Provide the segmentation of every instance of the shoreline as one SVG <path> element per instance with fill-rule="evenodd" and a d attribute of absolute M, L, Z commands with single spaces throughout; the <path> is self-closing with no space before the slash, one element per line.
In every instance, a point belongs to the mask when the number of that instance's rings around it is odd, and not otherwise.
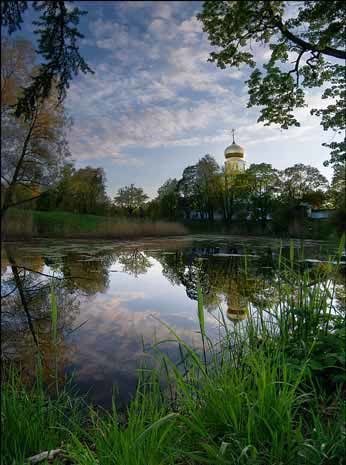
<path fill-rule="evenodd" d="M 103 241 L 107 242 L 114 241 L 118 243 L 126 242 L 126 243 L 140 240 L 144 241 L 161 240 L 171 240 L 187 238 L 194 240 L 199 239 L 203 240 L 203 238 L 207 239 L 212 237 L 221 239 L 234 240 L 243 242 L 247 241 L 256 240 L 265 242 L 270 241 L 282 242 L 284 246 L 286 241 L 288 246 L 291 241 L 307 241 L 315 243 L 332 243 L 336 241 L 333 239 L 323 239 L 292 237 L 252 235 L 247 235 L 215 233 L 195 233 L 185 232 L 187 233 L 164 235 L 148 235 L 103 237 L 105 236 L 94 236 L 86 237 L 86 235 L 78 236 L 66 236 L 66 237 L 59 235 L 53 236 L 41 236 L 11 238 L 1 238 L 1 243 L 4 244 L 28 242 L 31 243 L 36 243 L 42 240 L 47 241 L 55 240 L 62 241 L 67 241 L 71 242 L 76 241 L 88 242 L 99 241 Z"/>

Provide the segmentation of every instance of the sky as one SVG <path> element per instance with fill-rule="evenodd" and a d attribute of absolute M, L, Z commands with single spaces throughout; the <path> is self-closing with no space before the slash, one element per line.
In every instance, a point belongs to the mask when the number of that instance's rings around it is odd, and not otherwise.
<path fill-rule="evenodd" d="M 316 89 L 307 98 L 308 108 L 296 111 L 302 126 L 286 130 L 257 123 L 259 109 L 246 109 L 248 98 L 245 82 L 249 75 L 247 67 L 221 70 L 207 60 L 212 49 L 196 15 L 201 9 L 202 2 L 174 1 L 134 1 L 126 2 L 114 1 L 82 2 L 72 3 L 89 13 L 81 18 L 80 29 L 85 36 L 80 43 L 81 53 L 95 73 L 75 76 L 69 88 L 65 105 L 74 122 L 69 134 L 70 150 L 78 168 L 86 166 L 103 167 L 106 173 L 108 194 L 113 197 L 119 188 L 132 183 L 143 188 L 150 197 L 155 197 L 158 188 L 169 178 L 180 178 L 185 167 L 194 164 L 206 154 L 211 154 L 221 166 L 224 162 L 224 150 L 232 141 L 231 129 L 236 128 L 236 142 L 244 147 L 247 163 L 270 163 L 274 168 L 283 169 L 296 163 L 310 164 L 317 167 L 326 177 L 331 178 L 331 169 L 323 166 L 323 161 L 329 158 L 329 150 L 320 145 L 333 139 L 333 135 L 323 131 L 318 118 L 310 115 L 310 109 L 315 105 L 319 106 L 321 92 Z M 264 63 L 269 56 L 267 48 L 255 46 L 253 50 L 257 63 Z M 22 34 L 32 37 L 31 21 L 25 21 Z"/>

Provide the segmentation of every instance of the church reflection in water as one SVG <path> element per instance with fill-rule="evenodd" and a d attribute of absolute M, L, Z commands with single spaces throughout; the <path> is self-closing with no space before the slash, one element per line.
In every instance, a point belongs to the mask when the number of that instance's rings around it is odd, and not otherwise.
<path fill-rule="evenodd" d="M 274 271 L 271 256 L 271 251 L 260 257 L 253 257 L 257 260 L 249 261 L 248 254 L 234 247 L 197 247 L 178 251 L 174 254 L 164 254 L 155 257 L 161 262 L 164 274 L 172 283 L 184 285 L 188 298 L 197 300 L 197 286 L 199 281 L 202 289 L 204 305 L 209 312 L 222 308 L 225 312 L 228 319 L 235 324 L 247 318 L 249 305 L 259 303 L 259 294 L 261 294 L 262 304 L 266 296 L 265 290 L 270 284 Z"/>
<path fill-rule="evenodd" d="M 2 250 L 2 307 L 1 311 L 2 361 L 17 361 L 24 366 L 26 375 L 33 376 L 36 368 L 36 354 L 40 352 L 44 379 L 47 384 L 58 374 L 62 383 L 66 374 L 75 373 L 75 380 L 83 393 L 95 386 L 95 401 L 103 404 L 106 396 L 110 399 L 113 384 L 120 386 L 120 396 L 130 396 L 136 385 L 137 370 L 144 357 L 142 341 L 148 344 L 169 338 L 169 334 L 153 315 L 172 326 L 183 339 L 197 345 L 201 343 L 198 331 L 197 305 L 198 285 L 202 290 L 207 325 L 216 320 L 212 317 L 222 309 L 229 325 L 236 326 L 248 318 L 254 309 L 269 309 L 277 299 L 276 271 L 273 262 L 273 251 L 268 247 L 249 250 L 244 246 L 214 243 L 151 243 L 146 247 L 140 246 L 115 247 L 111 244 L 73 244 L 57 246 L 50 244 L 45 247 L 5 245 Z M 51 291 L 53 284 L 58 309 L 57 344 L 52 341 L 51 306 Z M 172 347 L 166 347 L 172 357 Z"/>

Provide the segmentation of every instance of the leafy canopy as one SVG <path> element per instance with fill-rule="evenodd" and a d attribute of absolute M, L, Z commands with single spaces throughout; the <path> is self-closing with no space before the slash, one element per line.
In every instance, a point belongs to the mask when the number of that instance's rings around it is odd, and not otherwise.
<path fill-rule="evenodd" d="M 247 65 L 254 69 L 248 81 L 249 98 L 248 107 L 260 106 L 260 116 L 258 120 L 266 125 L 277 124 L 286 129 L 291 126 L 300 126 L 293 110 L 306 106 L 304 88 L 323 88 L 322 99 L 328 99 L 328 104 L 322 108 L 311 109 L 311 113 L 321 117 L 321 124 L 324 130 L 330 129 L 343 136 L 346 128 L 345 103 L 345 82 L 346 36 L 345 32 L 346 4 L 338 0 L 330 1 L 323 0 L 294 2 L 241 0 L 243 1 L 205 1 L 202 10 L 198 17 L 208 35 L 211 45 L 217 47 L 217 51 L 211 52 L 209 61 L 216 62 L 217 66 L 223 69 L 227 66 L 236 67 Z M 346 143 L 344 139 L 323 144 L 331 149 L 331 160 L 325 164 L 337 164 L 344 161 Z M 253 48 L 255 44 L 269 46 L 270 52 L 268 61 L 263 64 L 263 70 L 257 66 Z"/>
<path fill-rule="evenodd" d="M 143 207 L 145 203 L 148 199 L 148 196 L 144 193 L 143 189 L 135 186 L 132 183 L 130 186 L 126 186 L 118 190 L 117 194 L 114 198 L 114 204 L 121 208 L 125 208 L 131 215 L 135 209 Z"/>

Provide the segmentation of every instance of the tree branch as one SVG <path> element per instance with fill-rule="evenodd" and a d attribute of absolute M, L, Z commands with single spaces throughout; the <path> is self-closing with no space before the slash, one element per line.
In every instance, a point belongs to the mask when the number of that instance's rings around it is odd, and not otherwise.
<path fill-rule="evenodd" d="M 302 55 L 307 51 L 304 49 L 302 49 L 299 53 L 295 63 L 295 65 L 294 69 L 289 71 L 288 74 L 295 73 L 296 73 L 296 87 L 300 86 L 299 85 L 299 65 Z"/>
<path fill-rule="evenodd" d="M 37 106 L 33 113 L 32 120 L 28 132 L 24 141 L 21 155 L 16 165 L 15 171 L 13 175 L 12 179 L 6 192 L 3 206 L 1 209 L 1 215 L 3 215 L 9 207 L 12 200 L 14 185 L 15 187 L 19 174 L 20 170 L 27 152 L 27 148 L 29 144 L 31 137 L 32 133 L 34 129 L 37 117 L 38 111 Z"/>
<path fill-rule="evenodd" d="M 346 58 L 346 51 L 339 50 L 328 46 L 321 48 L 298 37 L 288 30 L 287 26 L 283 23 L 280 17 L 274 16 L 273 18 L 276 25 L 282 34 L 288 39 L 300 47 L 305 51 L 311 50 L 309 51 L 319 52 L 332 57 L 345 60 Z"/>

